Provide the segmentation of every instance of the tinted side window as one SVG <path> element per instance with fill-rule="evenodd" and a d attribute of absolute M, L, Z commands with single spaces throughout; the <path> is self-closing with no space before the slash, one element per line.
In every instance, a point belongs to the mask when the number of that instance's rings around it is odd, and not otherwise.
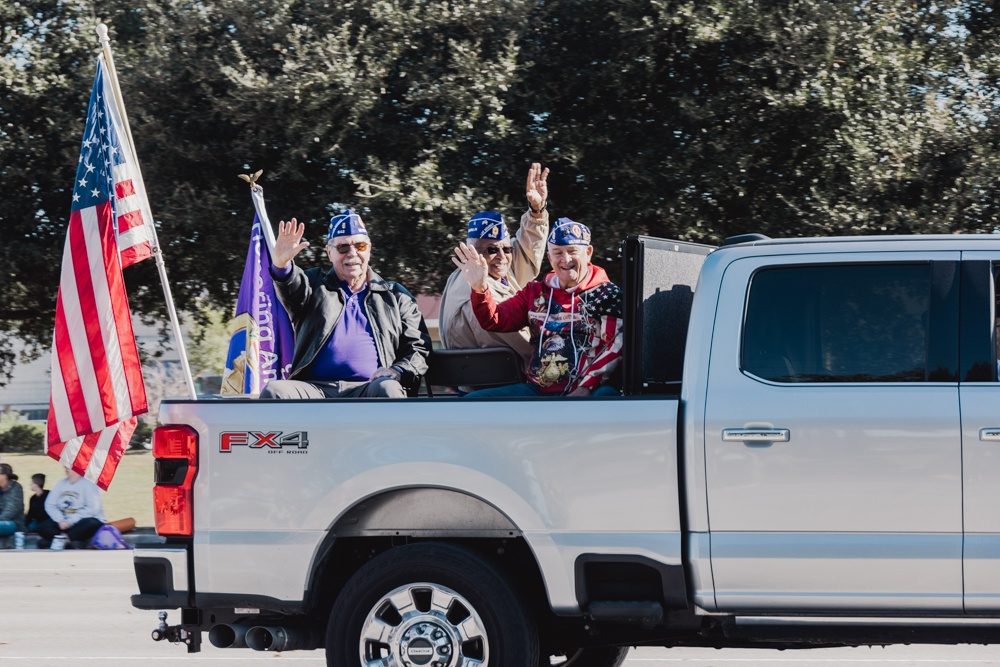
<path fill-rule="evenodd" d="M 742 370 L 759 377 L 778 382 L 923 382 L 926 375 L 932 276 L 930 264 L 869 265 L 846 265 L 804 266 L 762 270 L 754 275 L 748 295 L 742 352 Z"/>
<path fill-rule="evenodd" d="M 961 354 L 961 378 L 963 382 L 991 382 L 997 380 L 997 363 L 1000 358 L 1000 340 L 996 337 L 1000 329 L 1000 321 L 996 305 L 1000 300 L 1000 281 L 1000 268 L 989 261 L 979 259 L 962 261 L 960 346 Z"/>

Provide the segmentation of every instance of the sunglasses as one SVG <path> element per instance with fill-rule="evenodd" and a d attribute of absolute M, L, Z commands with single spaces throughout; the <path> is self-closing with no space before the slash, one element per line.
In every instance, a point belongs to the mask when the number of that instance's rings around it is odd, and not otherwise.
<path fill-rule="evenodd" d="M 486 252 L 491 258 L 501 252 L 508 256 L 512 255 L 513 250 L 511 246 L 490 246 L 486 248 Z"/>
<path fill-rule="evenodd" d="M 348 253 L 352 247 L 359 252 L 365 252 L 370 246 L 369 242 L 360 241 L 362 242 L 336 244 L 334 247 L 339 254 L 344 255 Z"/>

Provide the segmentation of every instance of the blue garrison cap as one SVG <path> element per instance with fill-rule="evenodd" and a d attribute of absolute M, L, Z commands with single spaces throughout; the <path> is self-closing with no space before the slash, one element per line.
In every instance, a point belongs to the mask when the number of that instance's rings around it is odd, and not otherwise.
<path fill-rule="evenodd" d="M 548 239 L 548 243 L 559 246 L 578 245 L 591 245 L 591 232 L 587 226 L 564 217 L 558 219 L 552 229 Z"/>
<path fill-rule="evenodd" d="M 488 239 L 497 240 L 507 238 L 509 234 L 501 214 L 494 212 L 484 211 L 474 214 L 469 221 L 468 228 L 468 237 L 476 239 Z"/>
<path fill-rule="evenodd" d="M 341 214 L 333 217 L 330 221 L 327 242 L 336 237 L 359 235 L 369 236 L 366 228 L 360 216 L 351 209 L 347 209 Z"/>

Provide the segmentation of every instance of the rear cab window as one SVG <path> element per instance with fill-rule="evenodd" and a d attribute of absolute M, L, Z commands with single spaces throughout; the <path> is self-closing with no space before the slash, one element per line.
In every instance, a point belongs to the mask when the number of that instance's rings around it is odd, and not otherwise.
<path fill-rule="evenodd" d="M 780 383 L 900 383 L 956 381 L 956 346 L 954 320 L 943 321 L 955 307 L 956 265 L 950 262 L 812 265 L 765 268 L 753 274 L 747 297 L 740 360 L 742 372 L 764 380 Z"/>

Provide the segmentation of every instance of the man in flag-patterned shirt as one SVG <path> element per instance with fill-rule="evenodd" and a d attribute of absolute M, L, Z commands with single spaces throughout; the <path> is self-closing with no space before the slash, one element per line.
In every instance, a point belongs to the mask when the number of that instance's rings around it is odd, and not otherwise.
<path fill-rule="evenodd" d="M 534 280 L 511 298 L 497 304 L 486 285 L 487 261 L 472 247 L 464 243 L 456 248 L 454 262 L 462 271 L 472 290 L 471 299 L 474 311 L 483 328 L 490 331 L 514 331 L 526 325 L 530 328 L 533 351 L 525 383 L 473 392 L 466 397 L 503 396 L 614 396 L 620 394 L 610 383 L 612 374 L 619 364 L 622 351 L 622 297 L 620 288 L 610 281 L 604 270 L 590 262 L 593 251 L 589 227 L 562 217 L 554 226 L 548 238 L 548 257 L 553 270 L 542 280 Z"/>

